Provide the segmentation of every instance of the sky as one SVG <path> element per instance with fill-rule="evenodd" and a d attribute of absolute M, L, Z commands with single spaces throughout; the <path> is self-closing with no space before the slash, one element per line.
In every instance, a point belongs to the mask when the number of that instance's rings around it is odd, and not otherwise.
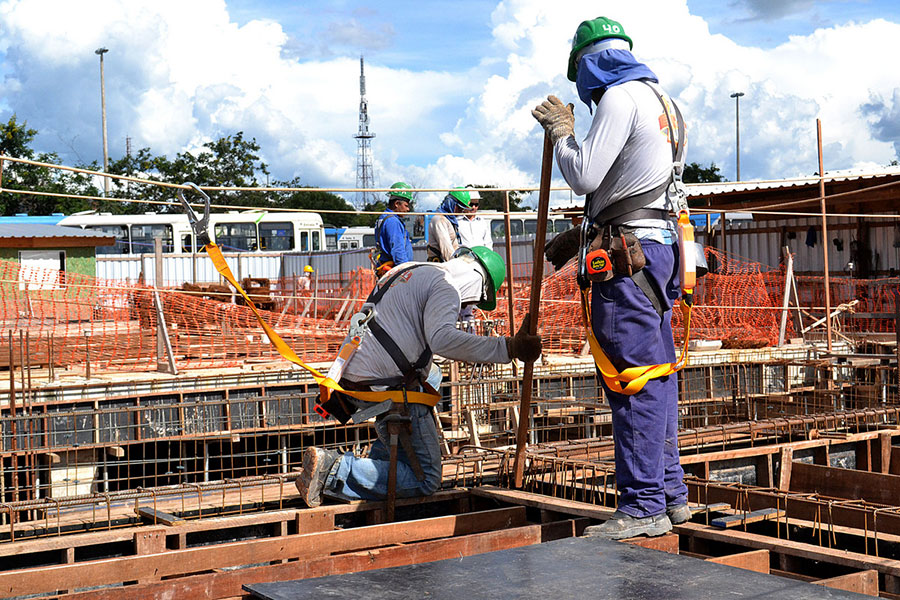
<path fill-rule="evenodd" d="M 682 109 L 688 124 L 688 162 L 718 165 L 726 179 L 735 180 L 735 92 L 740 91 L 740 156 L 742 180 L 806 176 L 818 172 L 816 118 L 822 121 L 825 169 L 876 169 L 900 158 L 900 83 L 895 62 L 900 48 L 900 4 L 894 0 L 637 0 L 627 2 L 516 0 L 341 1 L 259 0 L 0 0 L 0 120 L 14 115 L 38 131 L 36 150 L 57 153 L 65 164 L 103 162 L 98 47 L 109 48 L 104 57 L 109 155 L 123 157 L 128 137 L 133 150 L 146 147 L 159 156 L 199 150 L 204 143 L 239 132 L 256 139 L 273 178 L 328 188 L 356 187 L 360 55 L 364 57 L 376 187 L 386 187 L 399 179 L 424 189 L 469 184 L 536 188 L 540 178 L 542 131 L 529 111 L 550 93 L 576 103 L 576 137 L 584 137 L 591 117 L 565 74 L 572 37 L 580 21 L 603 15 L 618 20 L 634 42 L 633 54 L 650 67 Z M 419 205 L 432 208 L 441 195 L 422 194 Z M 556 192 L 553 204 L 565 204 L 569 196 Z M 565 185 L 555 170 L 553 185 Z"/>

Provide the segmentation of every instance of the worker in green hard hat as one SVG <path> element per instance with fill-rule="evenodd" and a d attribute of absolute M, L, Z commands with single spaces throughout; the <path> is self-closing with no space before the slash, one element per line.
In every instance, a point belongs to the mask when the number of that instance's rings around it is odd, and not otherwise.
<path fill-rule="evenodd" d="M 452 190 L 447 194 L 435 214 L 431 217 L 428 228 L 427 245 L 427 261 L 432 262 L 446 262 L 461 245 L 458 217 L 471 209 L 471 199 L 470 192 L 464 188 L 460 187 Z"/>
<path fill-rule="evenodd" d="M 375 226 L 375 246 L 372 252 L 371 256 L 376 275 L 379 277 L 396 265 L 411 261 L 413 257 L 411 239 L 403 221 L 399 216 L 410 211 L 412 207 L 413 200 L 412 187 L 403 181 L 394 183 L 386 194 L 388 201 L 388 208 L 378 219 Z"/>
<path fill-rule="evenodd" d="M 485 310 L 494 310 L 498 291 L 505 278 L 505 264 L 497 253 L 485 247 L 461 248 L 444 263 L 416 262 L 396 266 L 384 276 L 368 299 L 374 314 L 363 333 L 357 350 L 348 361 L 339 381 L 344 390 L 364 392 L 402 389 L 411 392 L 438 390 L 442 372 L 433 364 L 433 354 L 453 360 L 483 363 L 506 363 L 512 360 L 533 361 L 541 354 L 541 337 L 528 334 L 529 321 L 527 316 L 516 334 L 506 338 L 468 333 L 457 328 L 457 316 L 462 306 L 476 305 Z M 321 407 L 342 422 L 349 420 L 356 411 L 363 410 L 367 419 L 374 416 L 377 439 L 366 457 L 315 447 L 305 449 L 303 456 L 303 471 L 295 482 L 301 498 L 309 507 L 321 504 L 323 495 L 354 500 L 381 500 L 387 497 L 390 466 L 390 411 L 398 411 L 409 422 L 408 439 L 415 461 L 411 462 L 406 450 L 399 452 L 396 467 L 396 497 L 428 496 L 440 488 L 441 480 L 441 453 L 433 406 L 412 400 L 395 402 L 363 401 L 339 392 L 332 392 L 330 401 Z M 436 403 L 441 395 L 432 392 Z M 331 410 L 343 410 L 342 417 Z"/>
<path fill-rule="evenodd" d="M 658 369 L 655 376 L 625 387 L 617 376 L 629 377 L 649 365 L 674 365 L 676 357 L 671 326 L 672 306 L 680 292 L 679 251 L 676 225 L 669 213 L 688 209 L 681 179 L 686 142 L 684 120 L 675 102 L 659 85 L 657 76 L 631 53 L 633 43 L 621 23 L 604 16 L 578 24 L 567 63 L 567 78 L 574 82 L 580 99 L 592 113 L 590 128 L 581 143 L 575 138 L 573 109 L 552 95 L 532 111 L 553 144 L 558 168 L 575 193 L 586 197 L 583 227 L 560 234 L 548 244 L 544 255 L 558 269 L 575 256 L 579 257 L 578 281 L 581 289 L 591 289 L 588 329 L 597 343 L 590 344 L 612 414 L 618 499 L 616 512 L 605 523 L 587 528 L 586 534 L 618 539 L 642 535 L 659 536 L 691 518 L 678 450 L 678 387 L 676 370 Z M 607 268 L 592 273 L 590 255 L 608 251 Z M 612 365 L 616 375 L 608 379 L 609 370 L 598 369 L 601 364 Z"/>

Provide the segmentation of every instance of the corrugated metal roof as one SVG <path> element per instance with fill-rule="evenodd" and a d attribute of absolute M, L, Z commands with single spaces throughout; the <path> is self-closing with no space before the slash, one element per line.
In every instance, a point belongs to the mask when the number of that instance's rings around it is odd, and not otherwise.
<path fill-rule="evenodd" d="M 735 192 L 739 192 L 781 188 L 800 187 L 819 184 L 819 176 L 810 176 L 790 179 L 713 183 L 687 184 L 688 197 L 699 196 L 717 195 Z M 876 171 L 872 169 L 857 169 L 826 171 L 825 182 L 846 181 L 896 176 L 900 175 L 900 166 L 892 166 L 890 167 L 883 167 Z"/>
<path fill-rule="evenodd" d="M 0 224 L 0 238 L 6 239 L 27 238 L 107 238 L 114 239 L 114 236 L 108 235 L 98 231 L 84 230 L 78 228 L 53 225 L 28 223 L 20 223 L 16 224 Z"/>

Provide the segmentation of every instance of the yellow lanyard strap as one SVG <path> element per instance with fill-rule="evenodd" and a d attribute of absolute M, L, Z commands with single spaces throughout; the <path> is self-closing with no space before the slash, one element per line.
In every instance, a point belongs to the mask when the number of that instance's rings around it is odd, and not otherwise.
<path fill-rule="evenodd" d="M 389 399 L 398 403 L 408 402 L 427 405 L 433 407 L 442 398 L 438 395 L 413 391 L 393 390 L 377 392 L 353 391 L 343 389 L 339 384 L 304 362 L 264 320 L 249 297 L 234 277 L 219 247 L 211 241 L 205 248 L 216 269 L 244 298 L 256 317 L 269 339 L 282 357 L 308 371 L 319 385 L 326 387 L 363 401 L 379 403 Z"/>
<path fill-rule="evenodd" d="M 684 323 L 684 337 L 681 355 L 677 362 L 645 366 L 628 367 L 619 372 L 603 351 L 592 330 L 590 312 L 587 293 L 587 289 L 582 289 L 582 313 L 592 354 L 596 364 L 608 388 L 615 392 L 626 395 L 632 395 L 640 391 L 650 379 L 667 376 L 683 368 L 686 361 L 690 324 L 691 305 L 690 301 L 683 300 L 681 306 Z"/>

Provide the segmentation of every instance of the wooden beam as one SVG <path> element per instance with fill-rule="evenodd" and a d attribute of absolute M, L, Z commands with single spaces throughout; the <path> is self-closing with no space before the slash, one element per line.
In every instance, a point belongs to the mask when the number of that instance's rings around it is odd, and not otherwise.
<path fill-rule="evenodd" d="M 579 524 L 574 520 L 538 525 L 530 525 L 497 531 L 469 534 L 448 539 L 424 541 L 413 544 L 374 549 L 296 562 L 215 573 L 196 575 L 155 583 L 89 591 L 65 598 L 73 600 L 142 600 L 148 598 L 217 598 L 246 597 L 241 585 L 274 581 L 283 581 L 365 571 L 435 561 L 451 557 L 465 557 L 493 551 L 515 548 L 573 536 Z M 407 527 L 416 522 L 406 522 Z"/>
<path fill-rule="evenodd" d="M 71 565 L 55 565 L 11 571 L 0 572 L 0 597 L 52 593 L 59 589 L 73 589 L 135 581 L 144 581 L 202 572 L 217 568 L 234 567 L 292 559 L 307 560 L 335 553 L 351 552 L 366 549 L 524 526 L 526 522 L 525 508 L 516 506 L 462 515 L 443 517 L 267 539 L 251 540 L 144 555 L 81 562 Z"/>
<path fill-rule="evenodd" d="M 816 493 L 829 497 L 856 500 L 865 500 L 869 502 L 894 506 L 900 505 L 900 475 L 877 473 L 795 462 L 789 488 L 791 492 Z"/>
<path fill-rule="evenodd" d="M 792 472 L 793 450 L 791 446 L 781 448 L 780 457 L 780 461 L 778 485 L 778 489 L 787 491 L 789 488 Z"/>
<path fill-rule="evenodd" d="M 812 582 L 814 584 L 829 588 L 853 592 L 873 596 L 879 596 L 878 571 L 871 569 L 858 572 Z"/>
<path fill-rule="evenodd" d="M 674 533 L 668 533 L 661 536 L 653 537 L 640 537 L 623 540 L 623 542 L 633 545 L 656 550 L 672 554 L 679 554 L 680 537 Z"/>
<path fill-rule="evenodd" d="M 139 506 L 134 509 L 135 513 L 144 520 L 152 524 L 161 524 L 169 526 L 176 526 L 183 525 L 186 521 L 178 516 L 155 509 L 149 506 Z"/>
<path fill-rule="evenodd" d="M 706 559 L 707 562 L 726 565 L 734 567 L 767 574 L 770 572 L 770 560 L 769 551 L 764 548 L 759 550 L 749 551 L 740 553 Z"/>

